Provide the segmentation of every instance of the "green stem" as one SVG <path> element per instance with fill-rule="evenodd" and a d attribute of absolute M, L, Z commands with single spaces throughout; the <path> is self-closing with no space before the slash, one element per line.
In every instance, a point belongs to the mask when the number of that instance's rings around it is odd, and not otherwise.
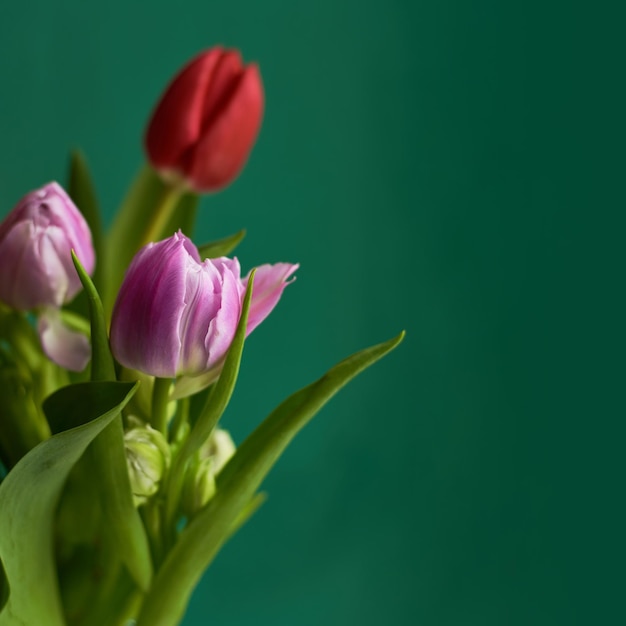
<path fill-rule="evenodd" d="M 152 414 L 151 418 L 152 426 L 163 434 L 166 440 L 168 427 L 167 420 L 167 411 L 171 381 L 170 379 L 157 377 L 154 379 L 152 399 Z"/>
<path fill-rule="evenodd" d="M 141 517 L 149 539 L 152 557 L 155 569 L 157 569 L 163 558 L 162 523 L 162 518 L 159 505 L 156 499 L 148 502 L 139 509 Z"/>
<path fill-rule="evenodd" d="M 161 237 L 165 228 L 170 220 L 183 192 L 180 187 L 173 185 L 166 185 L 164 189 L 159 202 L 154 209 L 152 216 L 152 220 L 148 223 L 148 227 L 143 236 L 140 246 L 141 247 L 151 242 L 158 241 Z"/>
<path fill-rule="evenodd" d="M 178 405 L 176 413 L 174 417 L 170 431 L 169 444 L 178 444 L 183 436 L 185 427 L 188 423 L 190 406 L 188 397 L 178 401 Z"/>

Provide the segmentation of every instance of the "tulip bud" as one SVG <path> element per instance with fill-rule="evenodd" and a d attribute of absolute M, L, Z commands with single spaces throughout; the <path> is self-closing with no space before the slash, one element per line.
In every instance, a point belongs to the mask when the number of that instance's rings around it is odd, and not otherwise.
<path fill-rule="evenodd" d="M 223 467 L 234 454 L 237 449 L 228 431 L 220 429 L 216 429 L 208 440 L 200 450 L 195 461 L 190 464 L 187 470 L 181 501 L 183 513 L 189 518 L 206 505 L 213 496 L 216 490 L 216 477 Z"/>
<path fill-rule="evenodd" d="M 239 173 L 245 164 L 259 131 L 263 112 L 264 101 L 263 88 L 258 68 L 255 64 L 244 66 L 239 52 L 216 47 L 202 53 L 189 62 L 173 80 L 157 105 L 147 129 L 145 140 L 145 148 L 151 165 L 165 177 L 177 182 L 181 180 L 191 189 L 197 192 L 216 191 L 228 185 Z"/>
<path fill-rule="evenodd" d="M 212 498 L 216 491 L 215 474 L 213 470 L 213 462 L 211 458 L 197 460 L 189 465 L 187 469 L 183 486 L 180 503 L 183 515 L 190 519 Z"/>
<path fill-rule="evenodd" d="M 216 428 L 209 439 L 200 450 L 200 456 L 203 458 L 209 458 L 213 460 L 213 465 L 212 469 L 214 474 L 217 475 L 236 452 L 236 447 L 229 432 L 223 429 Z"/>
<path fill-rule="evenodd" d="M 147 245 L 138 252 L 128 269 L 116 301 L 112 317 L 110 343 L 115 358 L 126 367 L 164 378 L 173 378 L 181 375 L 194 376 L 210 373 L 208 384 L 218 376 L 238 325 L 248 278 L 241 279 L 239 262 L 235 259 L 221 258 L 201 261 L 196 246 L 179 231 L 169 239 Z M 259 288 L 253 290 L 247 329 L 248 333 L 266 317 L 277 303 L 289 277 L 299 266 L 290 264 L 262 265 L 257 272 Z"/>
<path fill-rule="evenodd" d="M 80 212 L 59 184 L 52 182 L 24 196 L 0 225 L 0 299 L 15 309 L 24 311 L 44 306 L 58 307 L 72 299 L 82 286 L 72 261 L 70 250 L 74 249 L 83 266 L 90 273 L 94 270 L 95 258 L 89 227 Z"/>
<path fill-rule="evenodd" d="M 168 444 L 162 434 L 149 426 L 133 428 L 125 433 L 124 439 L 132 493 L 136 506 L 145 503 L 149 497 L 157 493 L 161 481 L 170 463 L 170 452 Z"/>

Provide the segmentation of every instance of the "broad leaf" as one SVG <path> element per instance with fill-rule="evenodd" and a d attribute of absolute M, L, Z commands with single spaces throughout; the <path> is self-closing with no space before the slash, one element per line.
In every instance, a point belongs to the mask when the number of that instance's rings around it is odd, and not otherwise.
<path fill-rule="evenodd" d="M 336 365 L 319 380 L 297 392 L 279 405 L 245 441 L 217 478 L 217 493 L 181 534 L 155 578 L 137 622 L 137 626 L 173 626 L 180 623 L 192 590 L 228 536 L 239 515 L 249 504 L 261 482 L 292 439 L 340 388 L 361 372 L 397 346 L 403 339 L 403 333 L 390 341 L 363 350 Z"/>
<path fill-rule="evenodd" d="M 87 382 L 74 384 L 63 387 L 47 398 L 43 404 L 43 409 L 53 435 L 84 425 L 96 417 L 112 410 L 113 403 L 119 398 L 128 396 L 128 401 L 138 388 L 138 383 L 102 381 L 100 382 Z"/>
<path fill-rule="evenodd" d="M 127 384 L 113 383 L 109 386 L 107 410 L 102 414 L 102 403 L 83 405 L 85 424 L 53 436 L 30 451 L 12 470 L 0 486 L 0 554 L 10 589 L 8 600 L 0 616 L 0 626 L 34 625 L 65 626 L 53 556 L 53 523 L 56 505 L 62 488 L 71 469 L 97 435 L 117 416 L 134 392 L 135 386 Z"/>

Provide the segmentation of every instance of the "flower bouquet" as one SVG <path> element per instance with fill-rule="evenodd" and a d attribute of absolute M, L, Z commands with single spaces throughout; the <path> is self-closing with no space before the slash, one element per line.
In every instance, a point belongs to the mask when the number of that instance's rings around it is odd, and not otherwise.
<path fill-rule="evenodd" d="M 244 64 L 236 51 L 213 48 L 195 57 L 173 80 L 156 107 L 144 138 L 148 162 L 132 185 L 107 234 L 103 234 L 95 191 L 85 159 L 78 152 L 71 157 L 67 191 L 55 181 L 25 195 L 0 226 L 0 626 L 170 626 L 181 623 L 192 590 L 222 545 L 264 502 L 258 487 L 293 437 L 344 384 L 399 344 L 403 335 L 351 356 L 284 401 L 237 448 L 219 421 L 234 391 L 245 339 L 273 310 L 299 266 L 291 263 L 264 264 L 243 275 L 233 251 L 245 232 L 197 247 L 190 239 L 199 195 L 223 189 L 239 174 L 254 143 L 262 120 L 264 95 L 258 67 Z"/>

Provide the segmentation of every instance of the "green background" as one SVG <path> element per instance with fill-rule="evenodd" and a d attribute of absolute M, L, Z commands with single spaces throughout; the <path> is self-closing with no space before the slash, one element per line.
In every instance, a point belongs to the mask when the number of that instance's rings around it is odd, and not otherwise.
<path fill-rule="evenodd" d="M 260 63 L 268 100 L 263 130 L 244 175 L 226 192 L 203 200 L 197 242 L 247 227 L 249 235 L 237 252 L 244 269 L 267 261 L 301 262 L 298 278 L 273 314 L 248 342 L 238 390 L 223 422 L 238 442 L 287 394 L 313 380 L 341 357 L 407 329 L 406 343 L 338 396 L 296 440 L 264 485 L 271 497 L 255 519 L 224 549 L 194 594 L 185 625 L 418 626 L 584 625 L 625 623 L 624 458 L 624 204 L 625 128 L 623 15 L 608 4 L 447 0 L 181 1 L 90 3 L 66 0 L 55 2 L 3 3 L 0 25 L 0 210 L 5 214 L 25 192 L 52 179 L 64 179 L 66 154 L 75 145 L 86 150 L 109 218 L 142 161 L 141 136 L 148 113 L 169 78 L 195 52 L 218 43 L 241 48 L 246 58 Z"/>

